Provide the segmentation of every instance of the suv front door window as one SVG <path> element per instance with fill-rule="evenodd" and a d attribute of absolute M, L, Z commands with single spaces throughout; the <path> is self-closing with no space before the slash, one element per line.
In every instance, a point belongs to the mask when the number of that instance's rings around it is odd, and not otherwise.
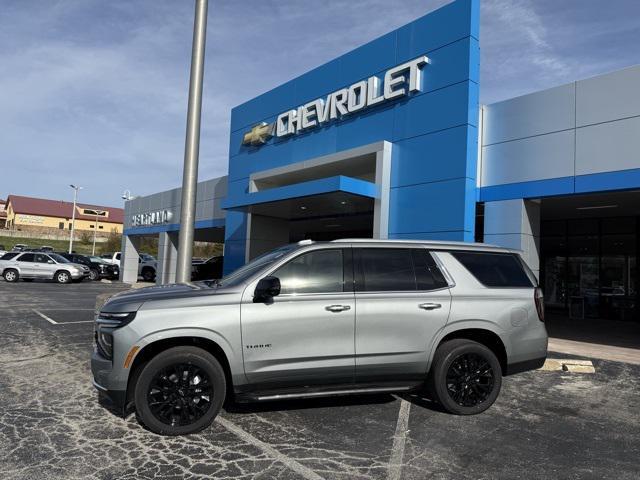
<path fill-rule="evenodd" d="M 355 307 L 352 277 L 351 248 L 330 248 L 313 250 L 299 255 L 269 274 L 278 278 L 281 284 L 281 294 L 265 301 L 254 302 L 254 283 L 245 290 L 241 307 L 243 348 L 246 375 L 250 381 L 264 388 L 309 385 L 315 383 L 325 383 L 344 384 L 353 382 L 354 366 Z"/>

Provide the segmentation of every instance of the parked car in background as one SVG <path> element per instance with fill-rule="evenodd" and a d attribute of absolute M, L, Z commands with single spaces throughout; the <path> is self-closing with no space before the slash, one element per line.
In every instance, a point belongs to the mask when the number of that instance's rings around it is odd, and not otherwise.
<path fill-rule="evenodd" d="M 192 275 L 191 277 L 193 281 L 220 279 L 222 277 L 223 265 L 223 256 L 214 256 L 203 262 L 192 262 Z"/>
<path fill-rule="evenodd" d="M 155 279 L 157 268 L 157 260 L 151 255 L 144 253 L 140 253 L 138 263 L 138 276 L 142 276 L 145 281 L 152 281 Z M 110 263 L 118 265 L 121 269 L 121 252 L 113 252 L 101 255 L 101 258 Z"/>
<path fill-rule="evenodd" d="M 51 246 L 41 246 L 40 249 L 40 251 L 45 252 L 54 252 L 54 248 Z"/>
<path fill-rule="evenodd" d="M 22 251 L 30 247 L 27 246 L 29 245 L 23 244 L 15 244 L 13 248 L 12 247 L 12 251 Z"/>
<path fill-rule="evenodd" d="M 6 282 L 16 282 L 21 279 L 25 281 L 31 281 L 35 279 L 52 279 L 59 283 L 69 283 L 73 281 L 82 281 L 89 276 L 89 267 L 82 265 L 73 263 L 61 256 L 55 253 L 24 252 L 20 252 L 8 259 L 3 258 L 10 254 L 5 255 L 0 261 L 0 272 Z"/>
<path fill-rule="evenodd" d="M 0 257 L 2 257 L 6 252 L 7 254 L 7 252 L 4 245 L 0 244 Z"/>
<path fill-rule="evenodd" d="M 119 267 L 120 266 L 108 263 L 101 258 L 96 256 L 90 256 L 73 253 L 70 254 L 65 252 L 59 254 L 71 262 L 83 265 L 89 267 L 89 278 L 94 281 L 104 279 L 114 280 L 119 278 Z"/>
<path fill-rule="evenodd" d="M 94 386 L 124 413 L 133 406 L 140 421 L 155 433 L 177 435 L 198 432 L 212 423 L 230 391 L 238 401 L 266 401 L 360 393 L 425 392 L 451 414 L 468 415 L 484 412 L 498 397 L 503 376 L 540 368 L 548 354 L 542 294 L 535 277 L 517 251 L 482 244 L 369 240 L 342 240 L 322 243 L 302 242 L 268 252 L 214 283 L 164 285 L 120 293 L 106 302 L 95 319 L 96 345 L 91 361 Z M 503 404 L 500 411 L 520 408 Z"/>
<path fill-rule="evenodd" d="M 109 253 L 105 253 L 99 256 L 102 258 L 102 259 L 108 263 L 120 265 L 121 256 L 121 252 L 111 252 Z"/>

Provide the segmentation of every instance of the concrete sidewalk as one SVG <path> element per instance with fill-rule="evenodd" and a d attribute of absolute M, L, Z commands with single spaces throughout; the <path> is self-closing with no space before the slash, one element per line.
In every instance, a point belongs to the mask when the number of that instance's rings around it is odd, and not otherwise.
<path fill-rule="evenodd" d="M 583 342 L 578 341 L 554 338 L 549 338 L 548 350 L 551 352 L 556 352 L 606 360 L 629 363 L 633 364 L 640 365 L 640 349 L 623 347 Z"/>

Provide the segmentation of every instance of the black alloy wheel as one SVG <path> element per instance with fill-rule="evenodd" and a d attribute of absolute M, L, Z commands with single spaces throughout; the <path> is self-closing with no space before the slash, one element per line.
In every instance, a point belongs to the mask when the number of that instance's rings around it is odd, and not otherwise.
<path fill-rule="evenodd" d="M 496 400 L 500 392 L 502 380 L 502 371 L 500 363 L 493 351 L 483 344 L 467 339 L 452 339 L 439 345 L 434 356 L 427 380 L 428 393 L 448 412 L 460 415 L 470 415 L 480 413 L 489 408 Z"/>
<path fill-rule="evenodd" d="M 459 405 L 465 407 L 473 407 L 478 405 L 485 401 L 493 389 L 494 383 L 494 375 L 493 370 L 488 361 L 481 356 L 475 353 L 466 353 L 455 358 L 449 367 L 446 378 L 448 395 Z"/>
<path fill-rule="evenodd" d="M 199 432 L 211 424 L 219 412 L 226 397 L 226 380 L 224 371 L 219 361 L 206 350 L 193 346 L 179 346 L 170 348 L 157 354 L 133 373 L 134 401 L 138 420 L 153 432 L 164 435 L 181 435 Z"/>
<path fill-rule="evenodd" d="M 213 386 L 210 378 L 204 370 L 195 365 L 186 363 L 179 363 L 171 365 L 158 371 L 152 380 L 147 393 L 147 402 L 152 413 L 161 422 L 172 427 L 191 425 L 203 417 L 212 406 Z"/>

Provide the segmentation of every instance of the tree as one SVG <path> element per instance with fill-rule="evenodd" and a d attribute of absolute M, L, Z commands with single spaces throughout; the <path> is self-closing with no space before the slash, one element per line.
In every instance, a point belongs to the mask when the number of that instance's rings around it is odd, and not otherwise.
<path fill-rule="evenodd" d="M 107 238 L 107 241 L 102 243 L 100 246 L 100 252 L 103 253 L 120 251 L 122 242 L 122 235 L 118 233 L 114 227 L 110 232 Z"/>

